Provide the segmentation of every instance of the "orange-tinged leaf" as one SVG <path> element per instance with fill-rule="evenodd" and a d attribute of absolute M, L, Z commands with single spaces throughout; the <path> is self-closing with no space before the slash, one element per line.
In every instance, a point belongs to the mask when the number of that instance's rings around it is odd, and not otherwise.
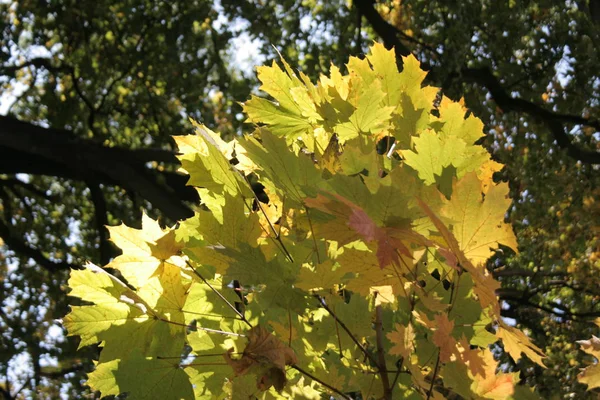
<path fill-rule="evenodd" d="M 487 376 L 485 360 L 484 359 L 484 351 L 478 348 L 472 349 L 467 339 L 463 336 L 458 343 L 458 350 L 461 360 L 468 366 L 469 370 L 474 377 L 478 375 L 484 378 Z M 494 371 L 491 372 L 493 375 Z"/>
<path fill-rule="evenodd" d="M 341 231 L 339 245 L 341 246 L 357 239 L 361 239 L 368 243 L 373 242 L 377 244 L 377 258 L 382 269 L 390 264 L 400 265 L 400 259 L 402 255 L 413 258 L 411 250 L 404 244 L 404 240 L 411 240 L 416 243 L 429 244 L 428 240 L 410 229 L 388 228 L 378 226 L 363 209 L 337 194 L 328 194 L 328 196 L 320 194 L 315 198 L 305 198 L 305 204 L 310 207 L 315 208 L 337 217 L 333 222 L 329 222 L 330 226 L 335 227 L 336 231 Z M 344 229 L 344 224 L 352 230 Z"/>
<path fill-rule="evenodd" d="M 233 349 L 224 355 L 227 362 L 233 369 L 236 375 L 244 375 L 253 371 L 258 372 L 258 380 L 257 385 L 262 386 L 261 390 L 266 390 L 272 383 L 278 390 L 282 390 L 286 380 L 285 369 L 287 365 L 293 365 L 298 362 L 296 356 L 291 348 L 286 345 L 264 328 L 257 326 L 249 331 L 247 335 L 248 342 L 240 359 L 236 359 L 231 356 Z"/>
<path fill-rule="evenodd" d="M 391 332 L 386 335 L 387 337 L 394 345 L 389 351 L 390 354 L 404 357 L 404 359 L 409 359 L 414 350 L 414 346 L 415 334 L 413 326 L 409 322 L 408 326 L 405 326 L 398 324 L 395 325 L 395 330 Z"/>
<path fill-rule="evenodd" d="M 600 339 L 593 335 L 591 339 L 577 341 L 583 351 L 591 355 L 597 359 L 596 363 L 582 370 L 577 376 L 577 380 L 581 383 L 588 385 L 588 390 L 595 388 L 600 387 L 600 363 L 597 361 L 600 361 Z"/>
<path fill-rule="evenodd" d="M 530 338 L 526 336 L 523 332 L 500 321 L 496 336 L 502 340 L 505 349 L 516 363 L 520 359 L 522 354 L 524 354 L 531 360 L 545 369 L 546 367 L 543 362 L 544 354 L 541 349 L 540 349 L 531 342 Z"/>
<path fill-rule="evenodd" d="M 452 335 L 452 331 L 454 330 L 454 321 L 449 320 L 446 314 L 436 314 L 434 318 L 436 325 L 435 331 L 432 338 L 434 344 L 440 348 L 440 362 L 446 362 L 450 360 L 450 356 L 455 352 L 456 346 L 456 341 Z"/>
<path fill-rule="evenodd" d="M 485 366 L 485 374 L 473 376 L 474 380 L 471 386 L 471 390 L 478 395 L 486 399 L 501 400 L 507 399 L 513 395 L 515 382 L 518 381 L 518 374 L 503 374 L 505 373 L 496 374 L 497 363 L 494 358 L 493 354 L 487 347 L 483 352 L 483 362 Z"/>

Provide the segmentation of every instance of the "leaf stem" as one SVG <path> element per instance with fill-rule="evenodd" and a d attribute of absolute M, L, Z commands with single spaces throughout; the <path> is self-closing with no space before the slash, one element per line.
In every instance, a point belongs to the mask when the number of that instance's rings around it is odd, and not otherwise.
<path fill-rule="evenodd" d="M 353 399 L 339 390 L 328 384 L 306 371 L 302 369 L 296 365 L 292 365 L 291 368 L 296 370 L 311 379 L 317 382 L 323 386 L 329 389 L 335 393 L 341 396 L 345 399 L 349 400 Z"/>
<path fill-rule="evenodd" d="M 435 383 L 435 381 L 438 371 L 440 360 L 440 353 L 438 350 L 438 354 L 434 370 L 431 383 L 430 388 L 427 395 L 427 400 L 429 400 L 431 397 L 433 392 L 433 388 Z"/>
<path fill-rule="evenodd" d="M 233 305 L 217 290 L 190 264 L 189 260 L 186 260 L 186 263 L 199 278 L 222 300 L 240 317 L 242 321 L 246 323 L 251 329 L 253 327 L 250 323 L 240 311 L 236 309 L 234 305 Z"/>
<path fill-rule="evenodd" d="M 378 361 L 358 340 L 352 333 L 349 329 L 335 314 L 329 307 L 321 296 L 315 293 L 314 297 L 318 299 L 323 308 L 331 315 L 349 336 L 352 340 L 361 350 L 365 355 L 374 365 L 378 365 Z"/>
<path fill-rule="evenodd" d="M 308 208 L 304 205 L 305 212 L 306 210 L 306 215 L 308 220 L 311 233 L 311 238 L 312 236 L 314 246 L 314 250 L 316 254 L 318 263 L 321 264 L 321 261 L 318 249 L 318 246 L 314 232 L 312 222 L 310 217 Z"/>
<path fill-rule="evenodd" d="M 276 231 L 274 226 L 268 217 L 266 213 L 262 207 L 257 195 L 252 191 L 255 200 L 258 207 L 267 221 L 274 235 L 274 239 L 281 245 L 281 247 L 289 261 L 293 263 L 294 262 L 293 258 L 285 246 L 281 239 L 280 234 Z M 247 184 L 251 187 L 251 185 L 247 177 L 242 174 L 243 178 L 246 180 Z"/>
<path fill-rule="evenodd" d="M 241 337 L 246 337 L 246 335 L 236 333 L 225 331 L 207 328 L 197 326 L 196 328 L 204 331 L 209 332 L 221 334 L 225 335 Z"/>

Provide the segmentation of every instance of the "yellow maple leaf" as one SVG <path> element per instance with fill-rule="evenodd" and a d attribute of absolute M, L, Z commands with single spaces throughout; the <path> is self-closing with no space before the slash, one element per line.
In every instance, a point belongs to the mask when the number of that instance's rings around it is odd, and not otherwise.
<path fill-rule="evenodd" d="M 441 247 L 437 249 L 445 256 L 446 262 L 451 264 L 454 268 L 463 268 L 470 273 L 474 284 L 474 291 L 480 302 L 483 309 L 491 307 L 490 314 L 491 317 L 500 318 L 500 306 L 494 291 L 499 287 L 499 283 L 493 278 L 481 264 L 476 267 L 465 254 L 461 248 L 457 239 L 436 214 L 421 199 L 417 199 L 417 202 L 432 222 L 446 243 L 448 248 Z"/>
<path fill-rule="evenodd" d="M 600 387 L 600 363 L 596 362 L 596 363 L 582 370 L 576 379 L 581 383 L 588 385 L 588 390 L 595 388 Z M 593 335 L 592 338 L 588 340 L 583 340 L 577 341 L 583 351 L 591 355 L 597 359 L 597 361 L 600 360 L 600 339 Z"/>
<path fill-rule="evenodd" d="M 328 260 L 323 263 L 316 265 L 313 270 L 308 264 L 304 264 L 300 272 L 296 283 L 294 284 L 297 288 L 308 291 L 319 290 L 327 290 L 332 289 L 334 285 L 342 283 L 342 278 L 347 272 L 341 268 L 334 268 L 334 263 L 332 260 Z"/>
<path fill-rule="evenodd" d="M 108 227 L 110 238 L 124 253 L 116 258 L 106 266 L 119 270 L 131 285 L 138 288 L 144 285 L 163 263 L 168 263 L 180 267 L 185 264 L 183 260 L 179 255 L 182 247 L 175 241 L 173 229 L 162 230 L 158 222 L 143 214 L 142 219 L 142 229 L 140 230 L 122 224 L 114 227 Z"/>
<path fill-rule="evenodd" d="M 493 180 L 493 174 L 501 170 L 504 165 L 492 160 L 488 160 L 488 161 L 481 165 L 479 169 L 476 172 L 478 177 L 481 182 L 481 190 L 484 195 L 488 192 L 489 188 L 494 185 Z"/>
<path fill-rule="evenodd" d="M 441 215 L 453 221 L 453 232 L 457 239 L 461 249 L 475 266 L 483 263 L 494 254 L 494 250 L 500 244 L 507 245 L 517 252 L 517 243 L 511 225 L 504 223 L 504 215 L 511 202 L 508 196 L 509 187 L 506 183 L 490 186 L 486 195 L 482 198 L 481 182 L 475 173 L 469 173 L 453 184 L 453 194 L 451 200 L 447 201 L 441 210 Z"/>
<path fill-rule="evenodd" d="M 505 349 L 516 362 L 520 359 L 522 354 L 524 354 L 534 362 L 544 368 L 546 368 L 542 361 L 545 356 L 541 349 L 534 345 L 528 337 L 521 331 L 508 325 L 501 320 L 496 335 L 496 336 L 502 340 Z"/>

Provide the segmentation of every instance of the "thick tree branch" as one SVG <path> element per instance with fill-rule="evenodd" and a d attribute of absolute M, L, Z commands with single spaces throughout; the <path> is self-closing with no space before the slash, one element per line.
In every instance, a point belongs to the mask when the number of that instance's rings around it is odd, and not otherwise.
<path fill-rule="evenodd" d="M 101 265 L 105 265 L 109 263 L 112 255 L 111 246 L 110 248 L 108 232 L 106 228 L 108 224 L 107 206 L 101 186 L 97 182 L 89 181 L 88 180 L 87 185 L 90 191 L 91 199 L 94 206 L 94 213 L 96 229 L 98 233 L 99 241 L 99 247 L 100 261 Z"/>
<path fill-rule="evenodd" d="M 600 153 L 590 150 L 582 149 L 574 144 L 566 131 L 564 123 L 571 123 L 590 126 L 600 130 L 600 121 L 592 120 L 577 116 L 554 113 L 532 102 L 519 98 L 515 98 L 507 92 L 500 82 L 487 67 L 482 68 L 463 68 L 459 74 L 465 81 L 475 83 L 484 87 L 489 91 L 499 108 L 506 112 L 516 111 L 525 113 L 543 122 L 551 133 L 559 146 L 564 149 L 570 157 L 585 163 L 600 164 Z M 374 7 L 372 0 L 355 0 L 356 5 L 388 48 L 395 47 L 397 54 L 406 56 L 412 53 L 399 39 L 397 29 L 384 20 Z M 429 79 L 435 79 L 435 70 L 434 73 L 429 75 Z M 431 69 L 423 64 L 424 69 Z M 397 61 L 402 64 L 401 57 Z"/>
<path fill-rule="evenodd" d="M 130 192 L 135 193 L 148 201 L 173 221 L 190 217 L 193 213 L 185 201 L 198 201 L 198 196 L 194 189 L 183 185 L 185 178 L 175 178 L 173 173 L 161 173 L 148 168 L 145 164 L 151 161 L 177 161 L 173 152 L 158 150 L 131 150 L 108 147 L 75 136 L 68 131 L 50 128 L 44 128 L 8 117 L 0 116 L 0 173 L 25 173 L 54 176 L 83 181 L 90 180 L 111 185 L 117 185 Z"/>

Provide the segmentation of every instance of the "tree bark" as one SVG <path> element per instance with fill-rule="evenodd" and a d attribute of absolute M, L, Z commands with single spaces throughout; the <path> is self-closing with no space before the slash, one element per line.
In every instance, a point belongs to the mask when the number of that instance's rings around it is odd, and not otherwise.
<path fill-rule="evenodd" d="M 147 167 L 148 162 L 178 163 L 173 151 L 156 149 L 140 150 L 104 146 L 89 140 L 77 137 L 70 131 L 51 128 L 45 128 L 4 116 L 0 116 L 0 174 L 10 174 L 21 173 L 50 176 L 81 181 L 90 181 L 110 185 L 116 185 L 138 195 L 148 201 L 170 219 L 177 220 L 190 217 L 194 214 L 186 202 L 198 202 L 198 195 L 194 189 L 185 185 L 187 177 L 171 172 L 160 172 Z"/>

